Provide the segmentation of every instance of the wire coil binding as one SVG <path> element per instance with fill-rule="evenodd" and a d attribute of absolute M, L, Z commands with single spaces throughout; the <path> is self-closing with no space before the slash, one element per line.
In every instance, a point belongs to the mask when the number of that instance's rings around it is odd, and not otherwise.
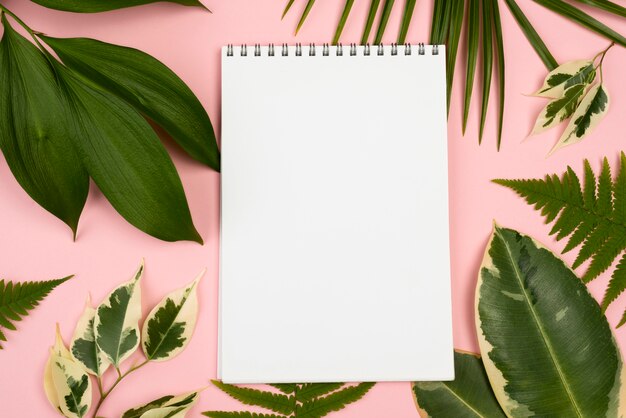
<path fill-rule="evenodd" d="M 382 44 L 377 44 L 372 47 L 369 43 L 362 46 L 362 56 L 369 56 L 373 54 L 372 48 L 375 48 L 375 54 L 379 56 L 383 56 L 387 53 L 393 56 L 399 55 L 399 50 L 404 49 L 404 55 L 412 55 L 412 45 L 408 43 L 401 45 L 395 43 L 388 45 L 389 48 Z M 304 48 L 308 48 L 307 56 L 316 56 L 318 48 L 314 42 L 303 48 L 301 42 L 295 45 L 295 56 L 302 56 Z M 359 49 L 357 43 L 350 43 L 347 52 L 350 56 L 357 56 Z M 321 56 L 331 56 L 331 46 L 327 43 L 323 43 L 321 49 Z M 263 47 L 259 44 L 253 44 L 253 55 L 256 57 L 263 55 Z M 334 46 L 336 56 L 344 56 L 344 45 L 340 43 Z M 271 42 L 267 47 L 267 56 L 276 56 L 276 46 Z M 280 47 L 280 55 L 285 56 L 289 56 L 290 48 L 285 42 Z M 417 55 L 426 55 L 426 45 L 423 43 L 417 43 Z M 226 55 L 230 57 L 235 55 L 235 48 L 233 44 L 228 44 L 226 48 Z M 242 56 L 248 56 L 248 45 L 242 44 L 238 52 Z M 439 45 L 432 45 L 431 52 L 432 55 L 439 55 Z"/>

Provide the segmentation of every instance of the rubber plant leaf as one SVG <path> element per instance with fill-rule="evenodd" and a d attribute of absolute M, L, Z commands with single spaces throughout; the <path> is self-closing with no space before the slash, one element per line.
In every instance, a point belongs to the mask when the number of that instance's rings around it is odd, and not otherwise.
<path fill-rule="evenodd" d="M 87 373 L 100 377 L 102 376 L 110 364 L 103 352 L 98 347 L 95 341 L 94 324 L 96 310 L 91 304 L 90 298 L 88 298 L 83 313 L 78 322 L 70 346 L 70 350 L 72 357 L 77 363 L 81 364 Z"/>
<path fill-rule="evenodd" d="M 141 297 L 140 280 L 143 274 L 144 267 L 142 263 L 132 279 L 115 288 L 104 300 L 97 309 L 94 324 L 95 339 L 99 349 L 103 352 L 109 362 L 116 368 L 135 351 L 139 344 L 139 321 L 141 317 Z"/>
<path fill-rule="evenodd" d="M 49 62 L 40 50 L 14 30 L 3 15 L 4 34 L 0 46 L 0 146 L 10 169 L 17 181 L 33 200 L 68 225 L 75 235 L 80 215 L 83 209 L 89 190 L 89 177 L 74 149 L 69 137 L 64 106 L 55 82 L 54 74 Z"/>
<path fill-rule="evenodd" d="M 216 170 L 220 170 L 220 157 L 214 130 L 208 115 L 201 103 L 190 89 L 176 74 L 160 61 L 149 55 L 136 49 L 114 45 L 87 38 L 55 38 L 44 36 L 40 37 L 51 47 L 68 67 L 84 76 L 94 83 L 123 99 L 164 129 L 190 156 Z"/>
<path fill-rule="evenodd" d="M 48 8 L 65 11 L 83 13 L 91 13 L 102 12 L 124 8 L 160 2 L 168 2 L 186 6 L 195 6 L 207 9 L 199 0 L 31 0 L 34 2 Z"/>
<path fill-rule="evenodd" d="M 414 382 L 412 387 L 417 407 L 421 416 L 427 417 L 450 418 L 474 418 L 478 417 L 505 418 L 506 416 L 500 407 L 492 390 L 481 360 L 478 355 L 456 351 L 454 355 L 455 375 L 455 381 L 433 382 Z"/>
<path fill-rule="evenodd" d="M 180 353 L 186 346 L 190 340 L 194 330 L 197 318 L 198 310 L 197 285 L 204 272 L 204 270 L 193 282 L 165 296 L 153 309 L 148 315 L 144 322 L 142 333 L 142 348 L 147 359 L 151 361 L 163 361 L 171 359 Z"/>
<path fill-rule="evenodd" d="M 199 392 L 191 392 L 176 396 L 168 395 L 152 401 L 146 404 L 129 410 L 124 413 L 121 418 L 163 418 L 184 417 L 187 411 L 194 406 L 199 397 Z"/>
<path fill-rule="evenodd" d="M 73 143 L 90 176 L 115 209 L 130 223 L 139 229 L 161 240 L 170 241 L 189 240 L 203 242 L 194 226 L 182 184 L 175 167 L 165 148 L 146 120 L 128 103 L 114 95 L 93 85 L 56 61 L 52 61 L 54 65 L 59 87 L 64 94 Z"/>
<path fill-rule="evenodd" d="M 475 317 L 480 350 L 486 371 L 497 399 L 507 416 L 623 417 L 625 398 L 620 395 L 624 378 L 621 356 L 606 318 L 584 284 L 562 260 L 528 236 L 496 225 L 489 243 L 481 266 L 476 290 Z"/>

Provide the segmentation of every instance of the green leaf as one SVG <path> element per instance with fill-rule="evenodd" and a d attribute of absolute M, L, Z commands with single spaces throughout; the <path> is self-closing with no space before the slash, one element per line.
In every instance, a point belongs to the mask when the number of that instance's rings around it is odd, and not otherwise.
<path fill-rule="evenodd" d="M 69 139 L 64 106 L 55 82 L 54 74 L 45 56 L 30 42 L 13 30 L 7 19 L 3 16 L 4 35 L 0 44 L 0 84 L 2 88 L 0 94 L 0 147 L 11 171 L 20 185 L 28 194 L 34 200 L 45 209 L 66 223 L 76 236 L 78 221 L 86 200 L 89 188 L 89 178 Z"/>
<path fill-rule="evenodd" d="M 294 397 L 260 390 L 236 386 L 213 380 L 213 384 L 221 390 L 233 398 L 247 405 L 258 406 L 280 414 L 290 415 L 295 411 L 296 402 Z"/>
<path fill-rule="evenodd" d="M 79 365 L 71 360 L 52 353 L 52 377 L 59 399 L 61 412 L 68 418 L 81 418 L 87 415 L 92 402 L 92 394 L 91 383 L 87 374 Z"/>
<path fill-rule="evenodd" d="M 434 0 L 433 14 L 432 17 L 430 39 L 430 43 L 434 45 L 443 44 L 447 42 L 450 27 L 452 8 L 452 2 L 448 0 Z"/>
<path fill-rule="evenodd" d="M 542 110 L 538 116 L 531 134 L 532 135 L 538 134 L 558 124 L 571 116 L 577 108 L 587 88 L 587 84 L 576 84 L 566 89 L 564 93 L 563 97 L 551 100 Z"/>
<path fill-rule="evenodd" d="M 420 415 L 439 418 L 474 418 L 487 417 L 491 418 L 506 417 L 499 405 L 491 388 L 480 357 L 477 355 L 455 351 L 454 359 L 455 369 L 455 381 L 446 382 L 415 382 L 412 386 L 413 391 Z"/>
<path fill-rule="evenodd" d="M 134 108 L 124 101 L 84 80 L 60 64 L 54 62 L 59 86 L 65 98 L 73 142 L 89 174 L 112 205 L 130 224 L 155 237 L 167 241 L 189 240 L 203 242 L 193 224 L 183 188 L 175 167 L 161 142 L 149 125 Z"/>
<path fill-rule="evenodd" d="M 69 276 L 64 278 L 49 281 L 23 282 L 15 282 L 0 280 L 0 341 L 7 341 L 6 337 L 1 328 L 15 331 L 16 328 L 13 322 L 18 322 L 33 309 L 55 288 L 69 279 L 74 276 Z M 0 350 L 4 348 L 0 343 Z"/>
<path fill-rule="evenodd" d="M 34 2 L 43 6 L 53 9 L 65 11 L 84 13 L 91 13 L 108 11 L 123 8 L 154 3 L 161 1 L 165 1 L 187 6 L 195 6 L 205 8 L 199 0 L 31 0 Z"/>
<path fill-rule="evenodd" d="M 139 321 L 141 317 L 141 297 L 140 280 L 143 274 L 144 267 L 143 262 L 130 281 L 124 283 L 113 290 L 97 308 L 94 324 L 95 339 L 99 349 L 104 353 L 108 361 L 112 363 L 116 368 L 135 351 L 139 344 Z"/>
<path fill-rule="evenodd" d="M 449 30 L 446 46 L 447 55 L 446 72 L 447 98 L 447 112 L 449 113 L 452 89 L 455 71 L 457 54 L 464 16 L 464 1 L 458 0 L 453 2 L 450 7 Z"/>
<path fill-rule="evenodd" d="M 483 54 L 482 58 L 483 62 L 483 80 L 482 100 L 479 133 L 479 145 L 482 141 L 488 106 L 493 68 L 493 34 L 492 29 L 493 12 L 491 0 L 487 0 L 482 2 L 482 36 Z"/>
<path fill-rule="evenodd" d="M 142 348 L 147 359 L 151 361 L 166 361 L 178 355 L 187 345 L 195 328 L 198 311 L 197 286 L 200 279 L 204 273 L 204 270 L 192 283 L 167 295 L 154 307 L 145 320 L 142 332 Z"/>
<path fill-rule="evenodd" d="M 610 1 L 606 0 L 575 0 L 581 3 L 585 4 L 604 10 L 622 17 L 626 17 L 626 8 Z"/>
<path fill-rule="evenodd" d="M 361 45 L 367 44 L 369 39 L 371 30 L 377 13 L 380 5 L 380 0 L 371 0 L 367 18 L 361 40 Z"/>
<path fill-rule="evenodd" d="M 193 158 L 218 171 L 220 167 L 220 157 L 215 135 L 210 119 L 201 103 L 185 83 L 171 70 L 161 62 L 149 55 L 136 49 L 114 45 L 87 38 L 55 38 L 43 36 L 41 38 L 52 48 L 67 66 L 104 89 L 120 97 L 159 125 Z"/>
<path fill-rule="evenodd" d="M 469 0 L 469 13 L 467 31 L 468 52 L 467 59 L 466 78 L 464 102 L 463 113 L 462 131 L 465 133 L 469 112 L 474 82 L 474 77 L 478 52 L 478 44 L 480 28 L 480 5 L 479 0 Z"/>
<path fill-rule="evenodd" d="M 625 310 L 616 328 L 619 328 L 625 324 L 626 324 L 626 310 Z"/>
<path fill-rule="evenodd" d="M 609 97 L 602 84 L 597 84 L 590 89 L 584 96 L 562 135 L 557 143 L 554 147 L 551 153 L 562 147 L 580 142 L 586 136 L 590 133 L 605 116 L 609 106 Z"/>
<path fill-rule="evenodd" d="M 239 412 L 231 411 L 208 411 L 201 413 L 204 415 L 211 418 L 287 418 L 286 416 L 282 415 L 255 413 L 243 411 Z"/>
<path fill-rule="evenodd" d="M 337 45 L 339 41 L 344 28 L 348 17 L 354 4 L 354 0 L 346 0 L 346 2 L 335 33 L 332 43 L 333 45 Z"/>
<path fill-rule="evenodd" d="M 589 29 L 622 46 L 626 46 L 626 38 L 614 30 L 575 7 L 560 0 L 533 0 L 537 3 Z"/>
<path fill-rule="evenodd" d="M 591 83 L 595 78 L 595 72 L 592 60 L 578 60 L 567 62 L 557 67 L 548 73 L 541 88 L 537 92 L 533 94 L 534 96 L 552 98 L 558 98 L 562 97 L 566 89 L 577 84 Z"/>
<path fill-rule="evenodd" d="M 524 33 L 527 39 L 547 68 L 551 70 L 559 66 L 556 60 L 552 55 L 543 41 L 530 22 L 514 0 L 505 0 L 506 3 L 513 16 L 517 22 L 520 28 Z"/>
<path fill-rule="evenodd" d="M 609 305 L 619 297 L 626 289 L 626 254 L 621 256 L 622 257 L 614 271 L 612 275 L 607 288 L 604 295 L 601 305 L 603 312 L 607 309 Z"/>
<path fill-rule="evenodd" d="M 499 97 L 497 145 L 497 150 L 500 150 L 502 138 L 503 124 L 505 97 L 505 64 L 503 38 L 502 31 L 502 27 L 499 8 L 498 4 L 498 0 L 491 0 L 493 9 L 494 38 L 496 45 L 496 63 L 498 74 L 498 89 Z"/>
<path fill-rule="evenodd" d="M 294 393 L 298 385 L 294 384 L 271 384 L 269 385 L 273 387 L 285 394 L 290 394 Z"/>
<path fill-rule="evenodd" d="M 476 293 L 476 322 L 480 349 L 489 380 L 499 402 L 507 416 L 617 417 L 620 401 L 622 363 L 620 354 L 609 326 L 599 307 L 582 282 L 559 258 L 529 237 L 496 225 L 481 267 Z"/>
<path fill-rule="evenodd" d="M 82 365 L 87 373 L 100 377 L 106 370 L 110 364 L 95 342 L 94 327 L 94 323 L 96 311 L 91 305 L 91 300 L 88 298 L 83 314 L 77 324 L 70 347 L 72 358 L 78 363 Z"/>
<path fill-rule="evenodd" d="M 281 17 L 281 19 L 283 19 L 289 11 L 291 8 L 295 0 L 289 0 L 289 1 L 286 6 Z"/>
<path fill-rule="evenodd" d="M 416 0 L 406 0 L 405 6 L 402 18 L 400 30 L 397 42 L 399 44 L 405 44 L 406 39 L 413 15 L 416 4 Z"/>
<path fill-rule="evenodd" d="M 347 405 L 355 402 L 361 399 L 374 385 L 374 383 L 359 383 L 361 384 L 346 387 L 327 396 L 304 402 L 296 406 L 296 412 L 295 416 L 299 418 L 319 418 L 327 415 L 332 412 L 338 411 L 342 409 Z"/>
<path fill-rule="evenodd" d="M 121 418 L 143 418 L 172 417 L 179 413 L 188 411 L 197 401 L 199 397 L 199 392 L 191 392 L 184 394 L 175 396 L 171 395 L 164 396 L 140 406 L 126 411 Z M 174 415 L 170 414 L 175 411 Z"/>
<path fill-rule="evenodd" d="M 394 5 L 395 0 L 384 0 L 384 3 L 381 17 L 379 23 L 376 35 L 374 40 L 374 44 L 381 44 L 389 19 L 392 10 Z"/>
<path fill-rule="evenodd" d="M 301 385 L 297 392 L 297 397 L 298 401 L 302 402 L 314 399 L 321 396 L 325 395 L 338 389 L 345 385 L 345 383 L 306 383 Z"/>
<path fill-rule="evenodd" d="M 304 10 L 298 23 L 295 33 L 297 36 L 297 34 L 303 25 L 307 18 L 312 8 L 315 3 L 315 0 L 308 0 Z"/>

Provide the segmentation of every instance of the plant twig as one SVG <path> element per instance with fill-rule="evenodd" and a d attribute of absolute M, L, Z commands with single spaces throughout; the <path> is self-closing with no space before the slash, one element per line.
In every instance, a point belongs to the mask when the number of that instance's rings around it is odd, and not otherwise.
<path fill-rule="evenodd" d="M 141 363 L 137 365 L 130 368 L 130 369 L 123 373 L 120 372 L 119 368 L 115 368 L 118 373 L 118 377 L 111 387 L 107 391 L 102 392 L 102 388 L 101 383 L 99 378 L 99 387 L 101 391 L 101 395 L 99 400 L 95 408 L 93 413 L 92 418 L 96 418 L 99 410 L 105 400 L 123 379 L 133 372 L 139 369 L 147 364 L 150 360 L 146 360 Z"/>

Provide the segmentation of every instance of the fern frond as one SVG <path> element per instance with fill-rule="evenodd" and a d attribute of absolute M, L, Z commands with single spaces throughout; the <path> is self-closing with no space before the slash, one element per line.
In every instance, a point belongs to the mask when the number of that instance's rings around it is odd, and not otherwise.
<path fill-rule="evenodd" d="M 602 310 L 605 311 L 612 302 L 617 299 L 620 294 L 626 289 L 626 255 L 623 255 L 615 270 L 614 271 L 610 280 L 601 304 Z"/>
<path fill-rule="evenodd" d="M 221 390 L 233 398 L 247 405 L 258 406 L 280 414 L 290 414 L 294 412 L 295 408 L 295 397 L 254 389 L 236 386 L 213 380 L 213 384 Z"/>
<path fill-rule="evenodd" d="M 56 287 L 71 278 L 73 276 L 69 276 L 61 279 L 46 281 L 14 283 L 10 281 L 0 280 L 0 341 L 7 341 L 6 337 L 1 328 L 12 330 L 17 330 L 13 322 L 18 322 L 33 309 Z M 0 343 L 0 349 L 4 348 Z"/>
<path fill-rule="evenodd" d="M 373 387 L 374 383 L 361 383 L 355 386 L 350 386 L 333 393 L 325 397 L 312 400 L 298 405 L 296 409 L 296 417 L 301 418 L 319 418 L 327 415 L 332 412 L 341 410 L 347 405 L 360 399 Z"/>
<path fill-rule="evenodd" d="M 211 418 L 289 418 L 286 416 L 282 415 L 268 414 L 247 412 L 245 411 L 240 412 L 220 411 L 206 411 L 201 414 Z"/>
<path fill-rule="evenodd" d="M 296 384 L 271 384 L 269 385 L 277 389 L 283 393 L 288 395 L 293 393 L 296 389 Z"/>
<path fill-rule="evenodd" d="M 494 182 L 514 190 L 545 217 L 546 223 L 555 222 L 550 232 L 558 240 L 570 237 L 563 253 L 581 246 L 572 267 L 577 268 L 591 258 L 589 266 L 582 277 L 585 282 L 591 281 L 607 270 L 626 248 L 626 156 L 622 151 L 617 176 L 613 182 L 609 161 L 607 157 L 603 159 L 599 175 L 595 175 L 588 161 L 584 160 L 584 182 L 582 186 L 575 172 L 569 167 L 561 178 L 556 175 L 549 175 L 543 179 L 521 180 L 494 180 Z M 613 276 L 603 302 L 603 310 L 626 288 L 626 266 L 620 263 Z"/>
<path fill-rule="evenodd" d="M 297 393 L 297 400 L 300 402 L 305 402 L 321 396 L 326 395 L 344 386 L 344 383 L 304 383 L 299 389 Z"/>
<path fill-rule="evenodd" d="M 625 310 L 621 319 L 616 328 L 619 328 L 625 324 L 626 324 L 626 310 Z"/>

